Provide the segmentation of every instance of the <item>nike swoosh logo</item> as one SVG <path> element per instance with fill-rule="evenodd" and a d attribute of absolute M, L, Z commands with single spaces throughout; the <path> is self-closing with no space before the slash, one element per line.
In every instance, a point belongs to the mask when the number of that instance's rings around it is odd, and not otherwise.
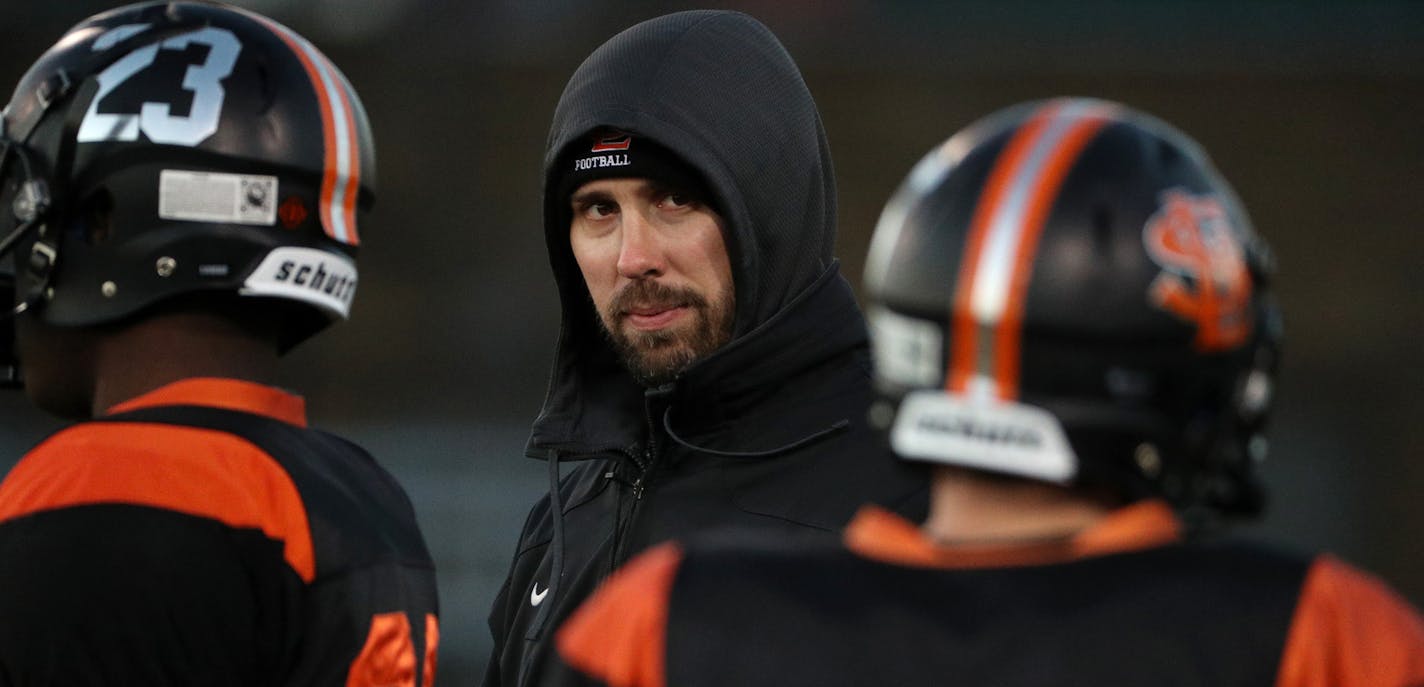
<path fill-rule="evenodd" d="M 539 583 L 535 582 L 531 590 L 530 601 L 531 606 L 539 606 L 547 595 L 549 590 L 547 587 L 541 591 L 537 588 Z"/>

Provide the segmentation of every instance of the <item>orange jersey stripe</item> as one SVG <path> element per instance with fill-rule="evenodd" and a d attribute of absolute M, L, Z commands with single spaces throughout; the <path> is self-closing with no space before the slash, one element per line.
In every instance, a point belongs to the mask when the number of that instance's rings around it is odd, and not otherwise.
<path fill-rule="evenodd" d="M 346 687 L 416 687 L 416 659 L 410 622 L 403 610 L 373 615 L 365 645 L 348 670 Z"/>
<path fill-rule="evenodd" d="M 0 484 L 0 523 L 49 510 L 87 505 L 122 504 L 151 507 L 216 520 L 235 528 L 254 528 L 283 543 L 284 559 L 307 583 L 315 578 L 314 552 L 305 507 L 291 478 L 274 459 L 250 443 L 229 434 L 209 430 L 163 425 L 119 422 L 78 425 L 53 436 L 21 460 Z"/>
<path fill-rule="evenodd" d="M 1278 671 L 1277 687 L 1347 687 L 1424 685 L 1424 618 L 1378 579 L 1351 567 L 1330 556 L 1322 556 L 1316 560 L 1307 576 Z"/>
<path fill-rule="evenodd" d="M 640 555 L 611 576 L 565 623 L 556 635 L 556 646 L 563 660 L 571 666 L 614 687 L 666 687 L 665 667 L 668 605 L 674 579 L 682 558 L 682 551 L 675 543 L 658 546 Z"/>
<path fill-rule="evenodd" d="M 270 386 L 235 379 L 195 377 L 176 381 L 115 405 L 105 412 L 110 415 L 154 407 L 192 405 L 219 408 L 268 417 L 299 427 L 308 427 L 304 398 Z"/>
<path fill-rule="evenodd" d="M 424 687 L 432 687 L 435 683 L 440 635 L 438 618 L 433 614 L 425 614 L 425 650 L 423 660 L 422 683 Z"/>
<path fill-rule="evenodd" d="M 1092 527 L 1064 540 L 1030 544 L 942 545 L 929 538 L 918 524 L 911 522 L 892 512 L 873 506 L 862 507 L 844 530 L 843 539 L 846 548 L 862 557 L 901 566 L 950 569 L 993 568 L 1055 564 L 1121 552 L 1141 550 L 1178 541 L 1181 536 L 1181 526 L 1173 511 L 1164 501 L 1148 500 L 1120 508 Z"/>

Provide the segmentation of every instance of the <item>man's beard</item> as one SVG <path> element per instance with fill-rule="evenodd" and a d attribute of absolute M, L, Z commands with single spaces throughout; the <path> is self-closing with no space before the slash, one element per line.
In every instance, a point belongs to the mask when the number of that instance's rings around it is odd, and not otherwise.
<path fill-rule="evenodd" d="M 734 296 L 730 289 L 717 295 L 716 301 L 709 303 L 708 299 L 690 288 L 668 286 L 652 281 L 639 280 L 631 283 L 613 297 L 606 311 L 599 316 L 602 331 L 613 346 L 624 366 L 638 383 L 646 387 L 656 387 L 670 382 L 690 366 L 721 347 L 731 339 L 734 314 Z M 649 305 L 690 308 L 691 321 L 678 323 L 675 327 L 654 331 L 641 331 L 624 326 L 622 315 L 633 307 Z"/>

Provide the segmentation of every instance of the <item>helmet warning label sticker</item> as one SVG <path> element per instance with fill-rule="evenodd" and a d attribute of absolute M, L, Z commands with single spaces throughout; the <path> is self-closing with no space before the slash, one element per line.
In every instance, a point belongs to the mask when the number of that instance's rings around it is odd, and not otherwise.
<path fill-rule="evenodd" d="M 161 219 L 271 226 L 275 224 L 277 215 L 277 177 L 264 175 L 244 175 L 176 170 L 163 170 L 160 175 L 159 188 L 159 215 Z"/>

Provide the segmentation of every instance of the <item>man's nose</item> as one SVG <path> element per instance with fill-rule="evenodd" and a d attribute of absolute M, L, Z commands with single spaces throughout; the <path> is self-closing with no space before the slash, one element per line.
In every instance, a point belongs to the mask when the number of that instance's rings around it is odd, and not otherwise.
<path fill-rule="evenodd" d="M 642 279 L 660 276 L 666 269 L 665 259 L 655 227 L 642 214 L 634 212 L 625 212 L 622 218 L 622 239 L 617 266 L 620 276 L 631 279 Z"/>

